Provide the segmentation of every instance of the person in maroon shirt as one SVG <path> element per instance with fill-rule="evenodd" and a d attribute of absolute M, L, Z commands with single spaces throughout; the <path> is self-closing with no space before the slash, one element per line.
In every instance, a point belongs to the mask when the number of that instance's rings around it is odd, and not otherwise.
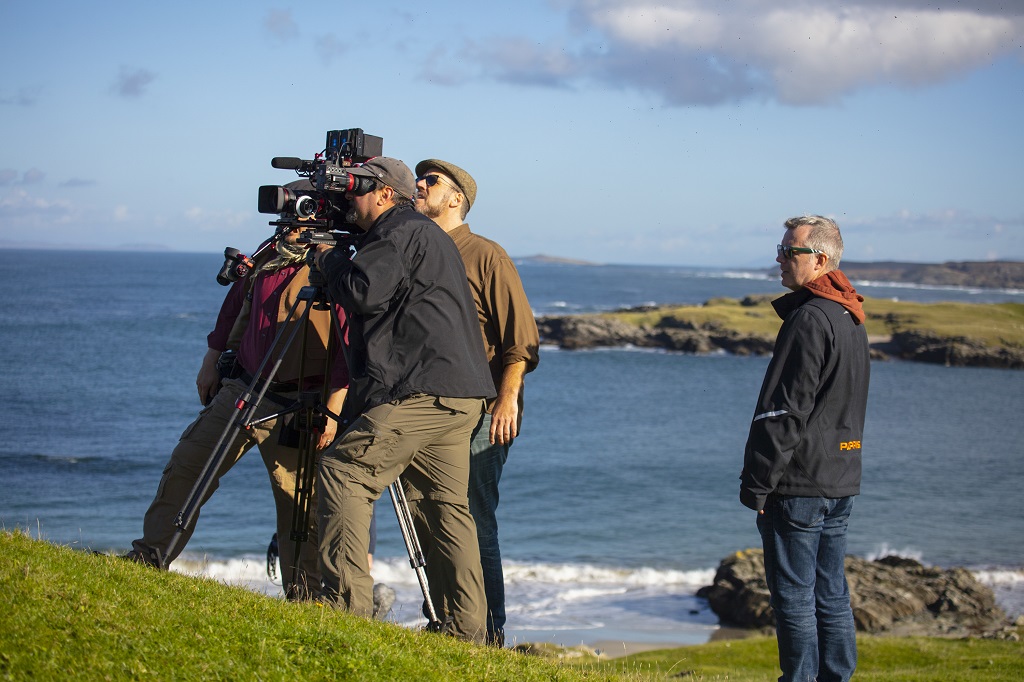
<path fill-rule="evenodd" d="M 291 537 L 296 475 L 299 465 L 299 450 L 295 445 L 294 413 L 262 422 L 258 421 L 294 404 L 300 391 L 318 391 L 327 382 L 326 411 L 339 415 L 348 389 L 348 371 L 342 351 L 344 339 L 328 340 L 346 327 L 346 317 L 340 306 L 310 311 L 307 331 L 299 330 L 295 342 L 282 351 L 283 342 L 273 346 L 281 326 L 307 324 L 301 320 L 304 301 L 289 315 L 303 288 L 310 284 L 305 248 L 296 244 L 294 231 L 277 243 L 269 259 L 257 265 L 249 276 L 235 283 L 225 298 L 196 382 L 200 400 L 206 405 L 194 422 L 186 428 L 165 467 L 154 499 L 143 519 L 143 536 L 135 541 L 126 558 L 165 569 L 176 559 L 194 532 L 198 511 L 172 548 L 171 542 L 176 533 L 175 518 L 183 508 L 226 427 L 238 417 L 237 402 L 267 357 L 260 385 L 277 361 L 281 363 L 256 411 L 252 428 L 242 429 L 234 439 L 201 504 L 215 492 L 220 478 L 251 448 L 257 445 L 268 471 L 276 504 L 278 539 L 285 593 L 291 599 L 304 599 L 319 590 L 316 513 L 309 514 L 309 540 L 302 543 L 295 563 L 295 544 Z M 241 377 L 221 380 L 216 365 L 223 350 L 236 350 Z M 329 417 L 314 444 L 319 449 L 325 448 L 336 436 L 337 423 Z M 286 328 L 281 338 L 287 339 L 292 329 Z M 339 325 L 335 327 L 331 317 L 336 315 Z"/>

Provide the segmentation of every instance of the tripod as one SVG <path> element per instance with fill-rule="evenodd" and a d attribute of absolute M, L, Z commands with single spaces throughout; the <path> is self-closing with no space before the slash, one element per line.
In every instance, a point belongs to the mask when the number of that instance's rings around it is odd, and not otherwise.
<path fill-rule="evenodd" d="M 294 560 L 291 566 L 298 566 L 302 543 L 310 541 L 308 529 L 311 499 L 316 472 L 315 461 L 316 445 L 313 439 L 329 417 L 340 423 L 342 418 L 330 412 L 326 406 L 330 365 L 335 343 L 340 343 L 344 336 L 336 315 L 331 315 L 334 333 L 329 335 L 323 386 L 319 393 L 302 391 L 302 380 L 305 376 L 305 350 L 300 357 L 299 372 L 299 395 L 293 403 L 273 414 L 256 418 L 257 410 L 266 398 L 282 404 L 273 394 L 267 395 L 287 351 L 296 340 L 299 330 L 303 330 L 302 342 L 305 349 L 311 309 L 334 310 L 327 299 L 323 275 L 310 264 L 309 275 L 310 285 L 301 289 L 284 322 L 279 324 L 277 334 L 270 348 L 245 390 L 236 401 L 233 413 L 181 509 L 174 518 L 175 531 L 163 555 L 157 551 L 156 561 L 159 567 L 166 568 L 165 556 L 172 557 L 185 531 L 192 526 L 239 434 L 262 423 L 294 413 L 300 434 L 290 539 L 294 542 Z M 391 493 L 412 566 L 417 573 L 430 619 L 428 629 L 441 630 L 431 601 L 423 568 L 425 563 L 400 481 L 395 481 Z M 296 581 L 285 590 L 291 591 L 305 588 Z M 280 351 L 269 371 L 265 373 L 278 346 Z M 298 319 L 282 345 L 282 340 L 292 321 Z M 303 309 L 296 319 L 296 314 L 301 305 Z"/>
<path fill-rule="evenodd" d="M 166 549 L 166 556 L 172 558 L 185 530 L 192 527 L 201 507 L 215 484 L 227 459 L 240 454 L 236 442 L 240 434 L 266 422 L 294 414 L 293 424 L 297 427 L 299 437 L 287 444 L 298 450 L 294 474 L 294 496 L 296 511 L 293 515 L 292 530 L 289 537 L 299 543 L 308 540 L 308 512 L 314 474 L 314 429 L 325 424 L 328 411 L 324 404 L 329 387 L 325 380 L 321 392 L 303 392 L 303 382 L 307 379 L 306 364 L 307 339 L 311 323 L 309 316 L 312 309 L 323 309 L 325 300 L 321 286 L 311 279 L 310 285 L 299 290 L 285 320 L 279 323 L 277 334 L 252 378 L 246 378 L 248 385 L 235 401 L 231 413 L 224 415 L 229 403 L 221 408 L 226 423 L 201 472 L 173 522 L 176 529 Z M 298 357 L 298 384 L 288 388 L 299 392 L 294 400 L 270 392 L 277 374 L 301 330 L 303 351 Z M 330 360 L 336 338 L 342 338 L 338 328 L 334 333 L 327 331 L 327 359 L 323 377 L 330 377 Z M 268 415 L 265 407 L 261 408 L 266 399 L 285 408 Z M 276 361 L 272 362 L 276 349 L 280 349 Z M 157 557 L 158 563 L 165 564 L 161 557 Z M 302 548 L 296 544 L 296 552 Z"/>

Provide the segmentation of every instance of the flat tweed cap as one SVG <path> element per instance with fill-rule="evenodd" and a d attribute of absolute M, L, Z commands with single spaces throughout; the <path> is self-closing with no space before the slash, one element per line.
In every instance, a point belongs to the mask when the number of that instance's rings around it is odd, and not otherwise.
<path fill-rule="evenodd" d="M 409 199 L 414 199 L 416 191 L 415 186 L 415 178 L 408 166 L 398 159 L 387 157 L 376 157 L 359 166 L 346 169 L 350 175 L 372 177 L 391 187 L 400 194 Z"/>
<path fill-rule="evenodd" d="M 463 169 L 449 162 L 437 159 L 428 159 L 418 163 L 415 170 L 418 178 L 431 169 L 440 170 L 450 177 L 459 187 L 466 198 L 469 208 L 475 203 L 477 188 L 475 180 Z"/>

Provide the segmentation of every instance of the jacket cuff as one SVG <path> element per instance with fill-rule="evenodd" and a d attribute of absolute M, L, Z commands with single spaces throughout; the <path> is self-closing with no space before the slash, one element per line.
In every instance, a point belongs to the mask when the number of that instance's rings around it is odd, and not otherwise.
<path fill-rule="evenodd" d="M 755 511 L 760 512 L 765 506 L 767 495 L 758 495 L 752 492 L 748 488 L 741 487 L 740 494 L 740 500 L 743 505 Z"/>

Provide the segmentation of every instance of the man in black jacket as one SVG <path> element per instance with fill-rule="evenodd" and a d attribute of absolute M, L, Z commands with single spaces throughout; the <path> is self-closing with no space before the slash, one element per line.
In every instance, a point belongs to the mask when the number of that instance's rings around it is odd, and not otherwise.
<path fill-rule="evenodd" d="M 481 418 L 486 400 L 495 396 L 467 276 L 456 245 L 439 226 L 414 210 L 415 181 L 411 169 L 398 160 L 381 156 L 349 170 L 353 176 L 372 179 L 372 189 L 345 194 L 350 203 L 348 219 L 366 233 L 354 256 L 343 250 L 319 246 L 317 259 L 333 301 L 343 306 L 350 322 L 347 354 L 350 370 L 350 399 L 359 417 L 323 455 L 320 466 L 319 526 L 323 600 L 365 616 L 372 612 L 372 583 L 366 562 L 372 503 L 401 474 L 419 537 L 428 557 L 426 569 L 431 599 L 446 632 L 469 641 L 484 642 L 486 607 L 475 524 L 468 508 L 469 443 L 472 431 Z"/>
<path fill-rule="evenodd" d="M 861 482 L 861 454 L 870 368 L 862 300 L 838 268 L 844 245 L 836 222 L 818 215 L 788 219 L 784 239 L 778 250 L 782 284 L 793 291 L 772 303 L 783 321 L 760 393 L 745 451 L 740 494 L 741 503 L 758 512 L 757 525 L 762 538 L 766 577 L 775 616 L 782 680 L 849 680 L 857 665 L 855 629 L 844 568 L 847 522 Z"/>

